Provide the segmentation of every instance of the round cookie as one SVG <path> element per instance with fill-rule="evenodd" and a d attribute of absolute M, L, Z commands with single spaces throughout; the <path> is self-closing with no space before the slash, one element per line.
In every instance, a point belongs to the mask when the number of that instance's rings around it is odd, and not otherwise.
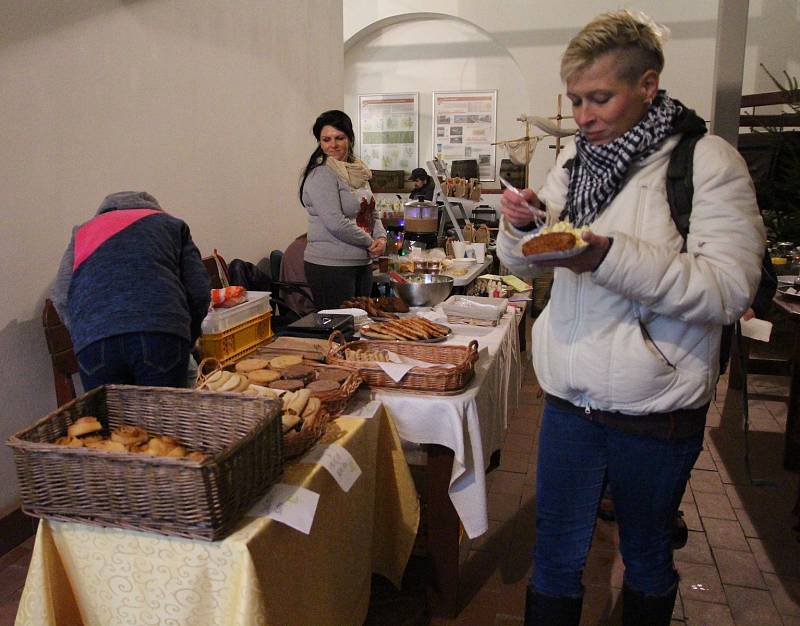
<path fill-rule="evenodd" d="M 311 382 L 315 377 L 316 372 L 313 367 L 302 365 L 292 365 L 281 370 L 281 378 L 288 379 L 296 379 L 301 380 L 305 383 Z"/>
<path fill-rule="evenodd" d="M 299 355 L 280 355 L 270 360 L 269 363 L 270 368 L 279 370 L 294 365 L 300 365 L 302 362 L 302 357 Z"/>
<path fill-rule="evenodd" d="M 286 390 L 289 391 L 296 391 L 303 388 L 305 386 L 301 380 L 293 379 L 288 380 L 282 379 L 269 383 L 268 386 L 269 388 Z"/>
<path fill-rule="evenodd" d="M 306 388 L 312 392 L 312 395 L 319 395 L 329 393 L 339 389 L 339 384 L 334 380 L 318 380 L 308 384 Z"/>
<path fill-rule="evenodd" d="M 269 362 L 265 359 L 255 358 L 248 358 L 241 360 L 235 364 L 235 371 L 241 373 L 247 373 L 256 370 L 260 370 L 266 368 Z"/>
<path fill-rule="evenodd" d="M 272 382 L 281 378 L 281 373 L 275 370 L 259 369 L 247 373 L 246 375 L 251 382 L 257 384 L 266 384 Z"/>
<path fill-rule="evenodd" d="M 340 384 L 342 383 L 350 376 L 351 372 L 348 370 L 337 368 L 326 368 L 317 370 L 317 381 L 332 380 Z"/>

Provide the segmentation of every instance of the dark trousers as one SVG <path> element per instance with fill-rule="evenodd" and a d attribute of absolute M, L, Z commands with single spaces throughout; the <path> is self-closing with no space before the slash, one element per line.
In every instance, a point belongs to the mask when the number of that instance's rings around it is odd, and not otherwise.
<path fill-rule="evenodd" d="M 669 440 L 629 433 L 592 421 L 546 401 L 541 424 L 537 473 L 537 516 L 532 587 L 539 593 L 557 597 L 579 597 L 582 592 L 581 577 L 594 530 L 599 502 L 603 492 L 606 474 L 612 490 L 625 570 L 625 584 L 633 590 L 647 595 L 661 596 L 669 593 L 677 581 L 672 559 L 671 526 L 692 468 L 702 447 L 703 432 L 685 438 Z"/>
<path fill-rule="evenodd" d="M 174 334 L 162 333 L 140 332 L 117 335 L 100 340 L 86 346 L 76 354 L 83 386 L 86 391 L 105 384 L 122 384 L 165 387 L 186 387 L 188 362 L 190 351 L 190 342 Z"/>
<path fill-rule="evenodd" d="M 304 262 L 306 280 L 311 289 L 316 310 L 322 310 L 340 308 L 343 300 L 358 296 L 370 296 L 372 288 L 372 270 L 370 265 L 356 266 L 327 266 Z"/>

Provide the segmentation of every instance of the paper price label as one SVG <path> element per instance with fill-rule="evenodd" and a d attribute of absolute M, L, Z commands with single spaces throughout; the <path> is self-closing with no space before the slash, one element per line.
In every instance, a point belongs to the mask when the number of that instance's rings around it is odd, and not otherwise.
<path fill-rule="evenodd" d="M 280 483 L 274 485 L 256 504 L 247 515 L 254 517 L 267 517 L 291 527 L 305 534 L 309 534 L 312 526 L 319 498 L 318 494 L 300 486 Z"/>
<path fill-rule="evenodd" d="M 326 446 L 317 446 L 301 459 L 300 463 L 317 463 L 326 469 L 336 481 L 344 492 L 348 492 L 362 472 L 350 453 L 343 447 L 337 444 L 331 444 Z"/>

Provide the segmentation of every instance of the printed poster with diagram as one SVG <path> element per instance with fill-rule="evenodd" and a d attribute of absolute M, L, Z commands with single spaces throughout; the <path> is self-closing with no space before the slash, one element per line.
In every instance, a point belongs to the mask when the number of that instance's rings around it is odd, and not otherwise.
<path fill-rule="evenodd" d="M 494 181 L 496 153 L 494 143 L 496 135 L 496 112 L 497 90 L 481 91 L 433 92 L 433 152 L 447 162 L 448 166 L 455 160 L 473 159 L 478 162 L 480 181 Z"/>
<path fill-rule="evenodd" d="M 359 95 L 359 124 L 360 144 L 357 149 L 360 157 L 370 169 L 383 170 L 404 170 L 408 176 L 418 165 L 418 93 L 399 93 L 395 94 Z"/>

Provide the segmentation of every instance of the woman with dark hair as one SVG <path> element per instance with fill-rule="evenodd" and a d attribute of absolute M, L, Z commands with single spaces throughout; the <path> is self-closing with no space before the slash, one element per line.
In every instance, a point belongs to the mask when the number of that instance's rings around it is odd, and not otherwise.
<path fill-rule="evenodd" d="M 386 243 L 386 232 L 375 211 L 375 202 L 368 182 L 372 175 L 368 167 L 353 154 L 354 134 L 350 118 L 342 111 L 332 110 L 322 113 L 316 120 L 312 131 L 318 143 L 305 168 L 299 190 L 300 201 L 308 212 L 308 241 L 304 256 L 306 278 L 312 292 L 315 308 L 319 310 L 338 307 L 345 298 L 370 295 L 372 284 L 371 259 L 383 253 Z"/>

